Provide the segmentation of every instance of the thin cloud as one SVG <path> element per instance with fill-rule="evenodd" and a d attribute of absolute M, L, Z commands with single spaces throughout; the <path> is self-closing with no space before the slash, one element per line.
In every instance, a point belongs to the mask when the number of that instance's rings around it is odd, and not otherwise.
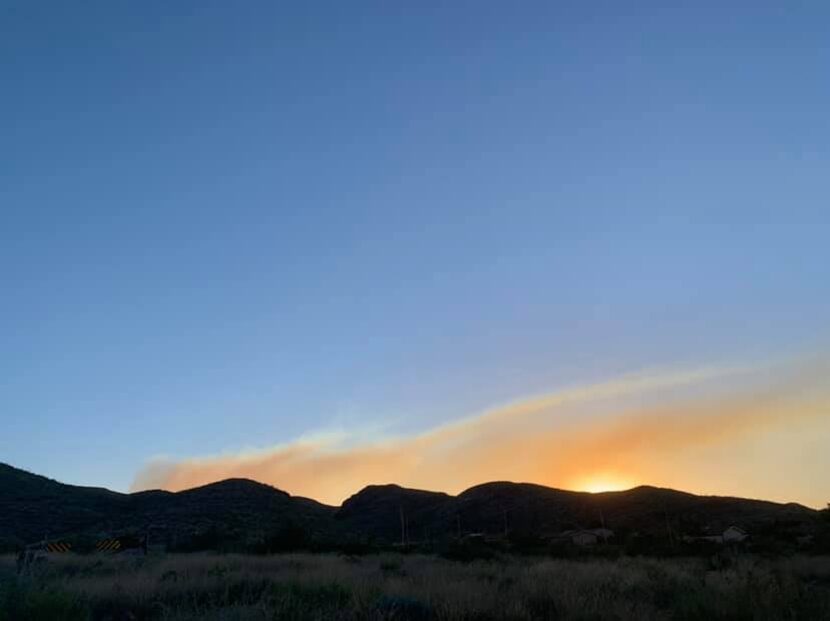
<path fill-rule="evenodd" d="M 762 374 L 765 384 L 762 389 L 749 385 L 725 397 L 670 399 L 647 406 L 631 406 L 626 402 L 684 387 L 704 387 L 709 381 L 729 379 L 743 385 L 758 369 L 737 367 L 702 369 L 684 372 L 643 374 L 526 399 L 410 437 L 390 438 L 361 444 L 350 437 L 344 445 L 342 436 L 313 436 L 268 450 L 177 461 L 153 460 L 136 475 L 133 490 L 156 488 L 180 490 L 231 477 L 246 477 L 335 505 L 367 484 L 391 482 L 454 493 L 486 480 L 520 480 L 575 489 L 608 478 L 629 483 L 671 484 L 702 492 L 727 492 L 714 482 L 701 481 L 687 464 L 699 450 L 716 451 L 725 473 L 737 464 L 730 460 L 736 446 L 781 425 L 828 425 L 828 399 L 821 383 L 826 367 L 780 371 L 771 382 L 769 373 Z M 768 460 L 757 465 L 759 481 L 773 464 Z M 589 417 L 580 410 L 587 406 L 594 409 Z M 781 493 L 770 489 L 769 497 L 781 497 Z M 818 502 L 812 498 L 800 498 L 805 502 Z M 785 453 L 794 447 L 781 446 Z"/>

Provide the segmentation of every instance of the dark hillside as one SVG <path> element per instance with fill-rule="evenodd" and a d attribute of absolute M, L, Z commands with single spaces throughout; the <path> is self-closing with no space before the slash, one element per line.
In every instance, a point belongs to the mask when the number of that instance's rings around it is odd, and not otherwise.
<path fill-rule="evenodd" d="M 670 528 L 677 533 L 697 533 L 720 532 L 731 525 L 736 525 L 755 533 L 775 528 L 779 533 L 785 530 L 808 532 L 814 528 L 816 514 L 814 510 L 794 503 L 782 504 L 759 500 L 713 496 L 699 496 L 678 491 L 647 486 L 642 486 L 623 492 L 610 492 L 596 495 L 596 507 L 602 510 L 605 519 L 622 529 L 661 533 Z"/>
<path fill-rule="evenodd" d="M 405 531 L 407 541 L 422 541 L 445 532 L 446 528 L 439 521 L 444 509 L 453 503 L 453 497 L 443 493 L 411 489 L 389 484 L 369 486 L 347 499 L 337 512 L 336 517 L 348 532 L 386 542 L 401 542 Z"/>
<path fill-rule="evenodd" d="M 332 517 L 335 509 L 305 498 L 294 498 L 277 488 L 243 479 L 232 479 L 177 493 L 156 490 L 129 494 L 123 494 L 102 489 L 67 485 L 0 463 L 0 544 L 5 548 L 14 548 L 47 536 L 52 538 L 73 535 L 103 536 L 133 532 L 144 532 L 151 527 L 156 535 L 168 542 L 217 541 L 247 541 L 267 538 L 285 529 L 301 527 L 309 536 L 329 535 L 333 530 Z"/>
<path fill-rule="evenodd" d="M 304 498 L 295 498 L 283 491 L 264 484 L 245 479 L 231 479 L 172 494 L 162 502 L 146 507 L 136 515 L 129 527 L 143 529 L 150 526 L 168 531 L 168 537 L 211 536 L 223 541 L 250 542 L 265 539 L 287 529 L 301 529 L 308 537 L 326 537 L 332 532 L 332 519 L 335 509 Z"/>
<path fill-rule="evenodd" d="M 0 546 L 7 550 L 42 538 L 74 535 L 94 537 L 151 532 L 155 542 L 161 540 L 175 549 L 223 548 L 266 551 L 310 544 L 336 545 L 346 541 L 384 544 L 433 542 L 473 533 L 497 536 L 512 535 L 539 540 L 573 529 L 606 526 L 623 537 L 635 533 L 652 538 L 678 537 L 685 534 L 719 533 L 732 524 L 756 534 L 795 539 L 818 530 L 819 513 L 803 506 L 737 498 L 700 496 L 668 489 L 644 486 L 625 491 L 594 494 L 568 491 L 525 483 L 493 482 L 472 487 L 457 496 L 390 485 L 370 485 L 349 498 L 337 509 L 307 498 L 294 497 L 271 486 L 244 479 L 227 480 L 176 493 L 156 490 L 125 495 L 103 489 L 67 485 L 0 463 Z"/>
<path fill-rule="evenodd" d="M 485 533 L 503 533 L 507 531 L 531 532 L 537 535 L 551 535 L 566 529 L 589 525 L 596 520 L 592 495 L 567 491 L 526 483 L 495 482 L 476 486 L 465 491 L 457 497 L 456 510 L 465 529 Z"/>
<path fill-rule="evenodd" d="M 0 463 L 0 543 L 6 545 L 34 540 L 48 535 L 52 536 L 65 532 L 83 531 L 106 519 L 118 519 L 129 511 L 129 496 L 99 488 L 71 486 Z"/>
<path fill-rule="evenodd" d="M 391 543 L 401 541 L 401 510 L 406 521 L 409 542 L 418 542 L 473 533 L 489 535 L 522 534 L 548 538 L 565 530 L 606 526 L 620 533 L 636 533 L 662 537 L 670 530 L 673 534 L 719 532 L 733 524 L 755 532 L 786 529 L 798 533 L 811 532 L 815 525 L 817 512 L 803 506 L 737 498 L 700 496 L 668 489 L 644 486 L 625 491 L 594 494 L 561 490 L 528 483 L 494 482 L 476 486 L 454 496 L 393 486 L 369 486 L 346 501 L 336 517 L 348 530 L 372 535 L 375 539 Z"/>

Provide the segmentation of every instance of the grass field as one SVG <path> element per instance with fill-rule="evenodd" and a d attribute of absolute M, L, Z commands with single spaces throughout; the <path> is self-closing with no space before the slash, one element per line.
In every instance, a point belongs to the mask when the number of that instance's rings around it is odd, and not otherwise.
<path fill-rule="evenodd" d="M 69 556 L 40 565 L 31 574 L 17 578 L 13 556 L 0 560 L 0 621 L 55 620 L 220 620 L 264 619 L 515 620 L 546 619 L 583 620 L 626 619 L 649 620 L 744 620 L 830 619 L 830 557 L 798 557 L 776 560 L 740 556 L 724 564 L 702 559 L 675 559 L 565 560 L 511 557 L 495 560 L 461 563 L 423 555 L 375 555 L 356 557 L 329 555 L 291 554 L 262 557 L 201 554 L 135 558 Z"/>

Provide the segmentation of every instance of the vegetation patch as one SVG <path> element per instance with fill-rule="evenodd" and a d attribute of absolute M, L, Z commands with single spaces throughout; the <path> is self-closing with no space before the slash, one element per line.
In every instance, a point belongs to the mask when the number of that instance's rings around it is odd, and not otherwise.
<path fill-rule="evenodd" d="M 390 553 L 357 557 L 344 555 L 299 553 L 266 555 L 199 553 L 163 555 L 136 560 L 71 555 L 42 564 L 32 571 L 17 575 L 14 556 L 0 557 L 0 621 L 219 621 L 252 619 L 310 621 L 479 621 L 555 619 L 565 621 L 597 621 L 635 619 L 646 621 L 744 620 L 763 621 L 830 619 L 830 556 L 805 556 L 771 559 L 756 555 L 734 554 L 726 564 L 699 558 L 594 558 L 562 559 L 538 556 L 524 557 L 502 554 L 496 559 L 474 558 L 459 562 L 432 555 Z"/>

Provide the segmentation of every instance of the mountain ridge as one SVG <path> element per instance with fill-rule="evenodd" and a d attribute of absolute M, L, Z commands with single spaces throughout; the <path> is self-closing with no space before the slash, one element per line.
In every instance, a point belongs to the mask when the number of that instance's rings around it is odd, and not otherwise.
<path fill-rule="evenodd" d="M 383 543 L 426 541 L 469 533 L 526 533 L 545 538 L 565 530 L 599 526 L 606 523 L 619 531 L 658 534 L 665 531 L 668 523 L 679 532 L 708 532 L 736 524 L 755 530 L 785 527 L 797 533 L 809 532 L 820 512 L 802 505 L 728 496 L 701 495 L 643 484 L 627 490 L 594 493 L 564 490 L 531 483 L 503 481 L 483 482 L 456 495 L 404 487 L 393 483 L 366 486 L 335 507 L 310 498 L 295 496 L 268 484 L 244 478 L 231 478 L 176 492 L 157 490 L 123 493 L 100 488 L 71 485 L 0 463 L 0 546 L 13 547 L 48 536 L 133 532 L 162 528 L 167 539 L 187 548 L 186 542 L 247 545 L 254 541 L 264 541 L 278 533 L 303 531 L 305 538 L 334 541 L 355 540 Z"/>

